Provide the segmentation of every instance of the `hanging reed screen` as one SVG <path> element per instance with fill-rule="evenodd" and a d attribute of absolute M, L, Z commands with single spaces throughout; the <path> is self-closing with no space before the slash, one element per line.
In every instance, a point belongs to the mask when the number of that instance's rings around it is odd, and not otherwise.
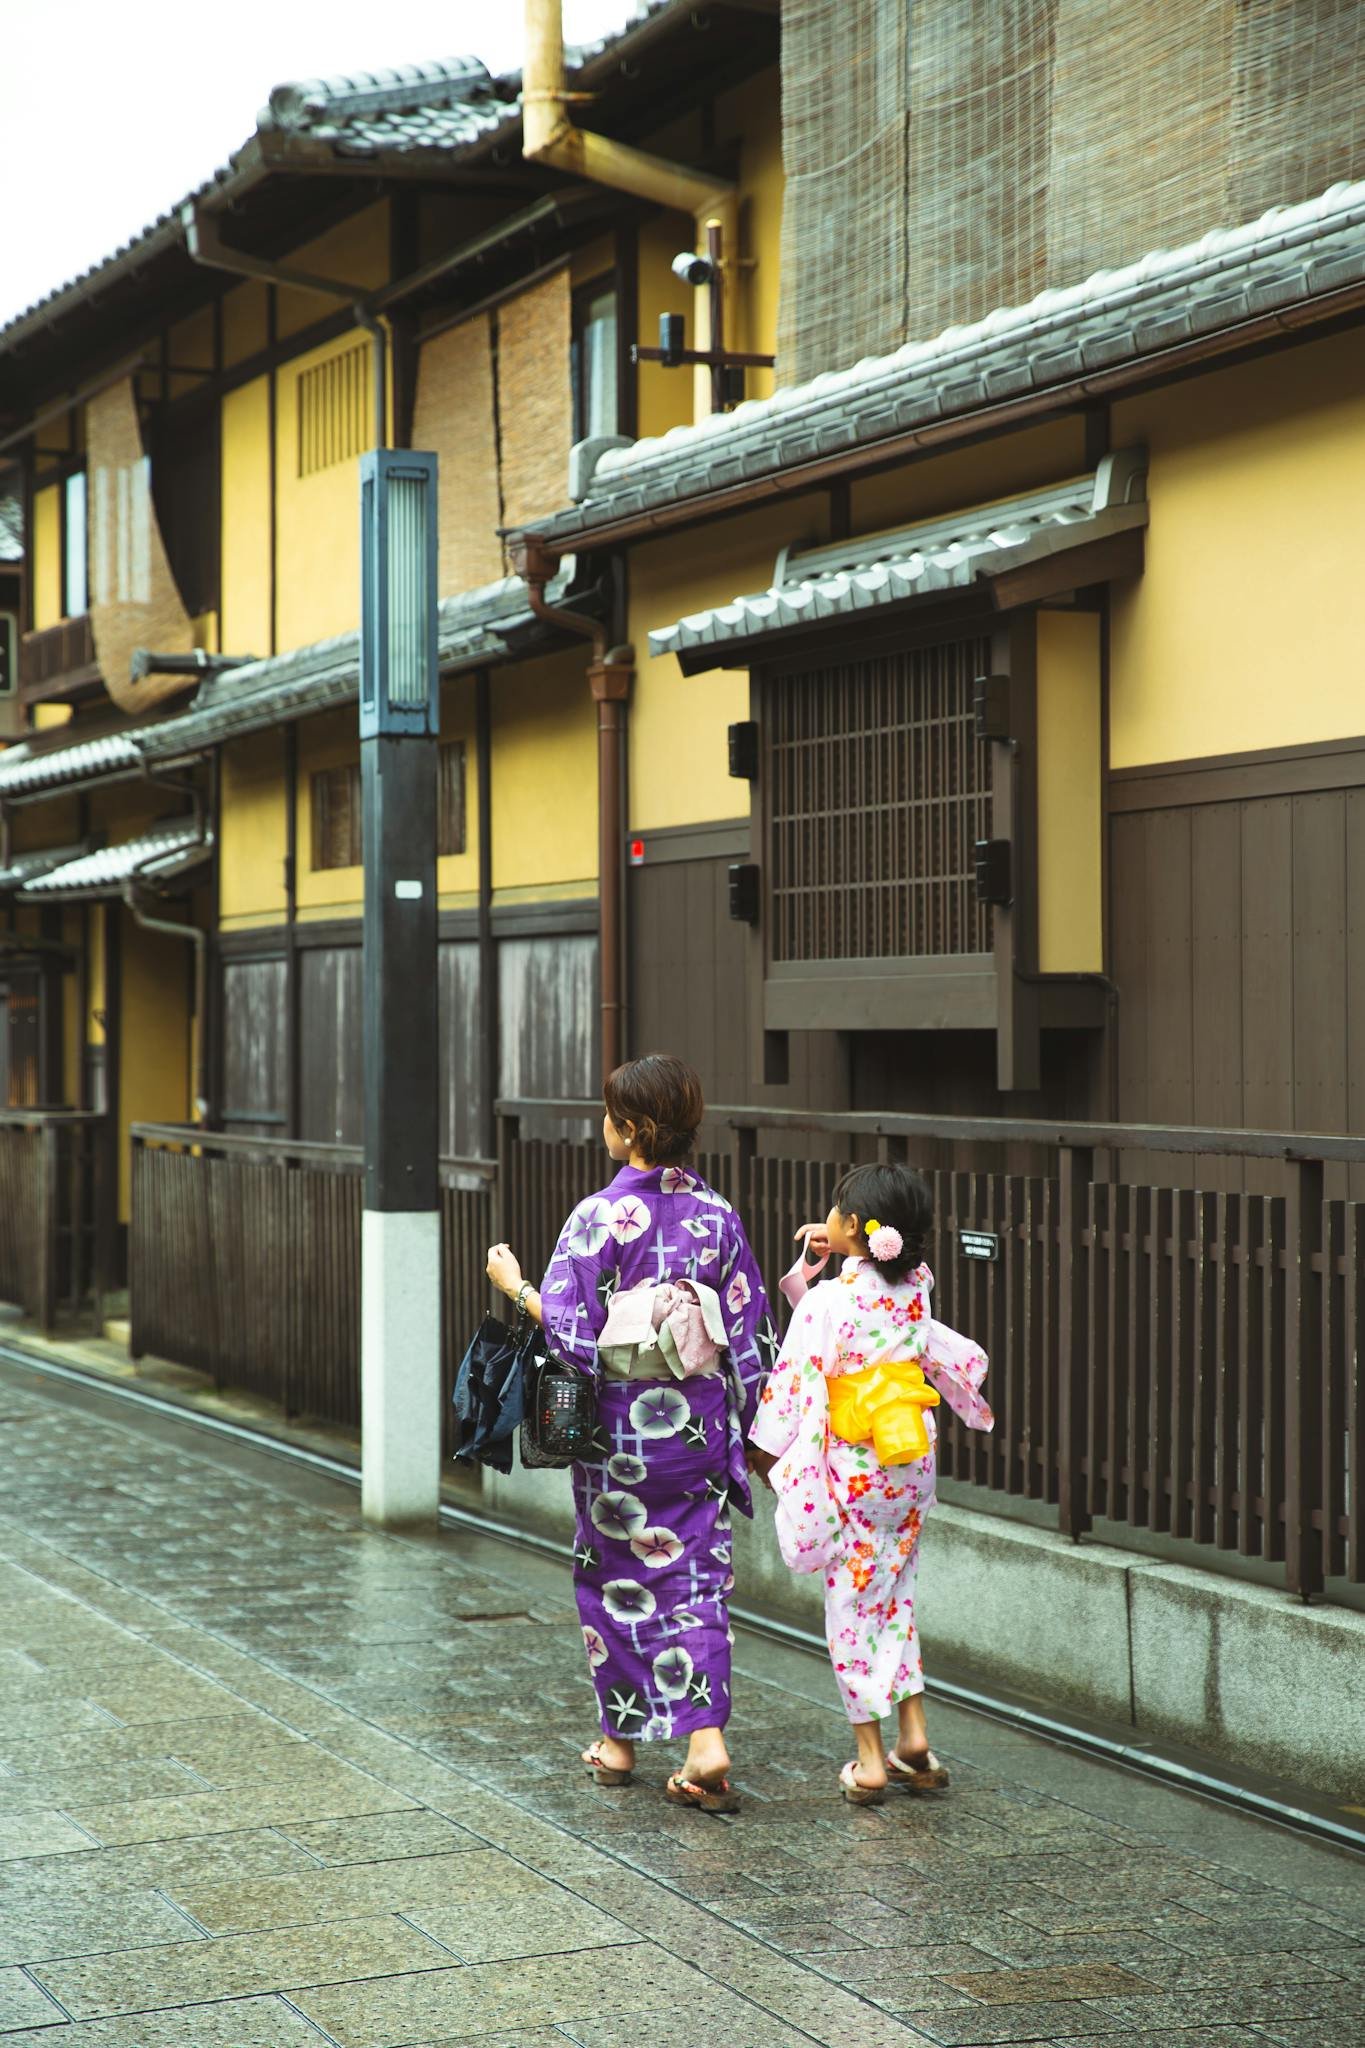
<path fill-rule="evenodd" d="M 971 705 L 973 679 L 989 667 L 989 643 L 975 639 L 768 678 L 765 691 L 766 777 L 769 799 L 768 863 L 773 961 L 810 961 L 980 954 L 991 948 L 990 912 L 976 901 L 973 883 L 973 842 L 988 835 L 991 791 L 990 750 L 975 741 Z"/>

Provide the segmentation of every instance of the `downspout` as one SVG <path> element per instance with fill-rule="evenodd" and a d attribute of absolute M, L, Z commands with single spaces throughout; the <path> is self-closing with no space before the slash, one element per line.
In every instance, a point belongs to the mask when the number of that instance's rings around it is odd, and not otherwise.
<path fill-rule="evenodd" d="M 693 216 L 697 229 L 695 246 L 703 248 L 706 222 L 715 220 L 721 226 L 726 261 L 733 264 L 738 254 L 738 194 L 733 182 L 720 180 L 576 126 L 567 110 L 574 102 L 591 96 L 571 93 L 566 89 L 561 0 L 525 0 L 525 45 L 522 92 L 524 158 Z"/>
<path fill-rule="evenodd" d="M 180 210 L 187 252 L 195 263 L 271 284 L 308 292 L 349 303 L 357 325 L 365 329 L 372 340 L 376 447 L 387 446 L 387 330 L 373 309 L 370 297 L 358 291 L 355 285 L 268 261 L 222 243 L 216 220 L 189 201 Z"/>
<path fill-rule="evenodd" d="M 512 543 L 514 565 L 527 584 L 530 610 L 541 621 L 592 643 L 588 680 L 597 707 L 599 916 L 601 1055 L 604 1077 L 625 1058 L 625 825 L 623 791 L 626 708 L 635 671 L 632 646 L 607 647 L 607 628 L 599 622 L 545 600 L 545 588 L 558 564 L 529 536 L 521 535 Z"/>

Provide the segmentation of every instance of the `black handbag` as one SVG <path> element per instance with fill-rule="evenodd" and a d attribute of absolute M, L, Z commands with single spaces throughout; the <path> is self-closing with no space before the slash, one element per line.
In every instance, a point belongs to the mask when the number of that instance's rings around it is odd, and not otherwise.
<path fill-rule="evenodd" d="M 595 1378 L 557 1359 L 550 1350 L 539 1327 L 531 1322 L 523 1346 L 523 1416 L 519 1439 L 521 1464 L 530 1469 L 562 1469 L 594 1455 L 597 1423 L 597 1392 Z"/>
<path fill-rule="evenodd" d="M 458 1445 L 454 1454 L 457 1463 L 487 1463 L 496 1470 L 510 1475 L 514 1440 L 523 1417 L 525 1332 L 513 1332 L 504 1322 L 485 1315 L 459 1367 L 452 1397 L 458 1425 Z"/>

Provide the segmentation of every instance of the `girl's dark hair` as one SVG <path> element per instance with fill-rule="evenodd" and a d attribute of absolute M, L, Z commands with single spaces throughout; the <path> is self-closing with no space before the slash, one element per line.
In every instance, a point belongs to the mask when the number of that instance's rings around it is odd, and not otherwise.
<path fill-rule="evenodd" d="M 877 1271 L 893 1282 L 902 1278 L 923 1262 L 933 1218 L 933 1197 L 926 1180 L 914 1170 L 895 1164 L 871 1164 L 853 1168 L 836 1186 L 832 1199 L 844 1218 L 856 1214 L 865 1232 L 869 1219 L 896 1229 L 903 1240 L 901 1252 L 892 1260 L 874 1261 Z"/>
<path fill-rule="evenodd" d="M 651 1164 L 676 1164 L 690 1156 L 705 1110 L 700 1079 L 690 1065 L 675 1056 L 655 1053 L 622 1064 L 609 1076 L 603 1088 L 605 1108 L 619 1131 L 628 1122 L 634 1126 L 634 1147 Z"/>

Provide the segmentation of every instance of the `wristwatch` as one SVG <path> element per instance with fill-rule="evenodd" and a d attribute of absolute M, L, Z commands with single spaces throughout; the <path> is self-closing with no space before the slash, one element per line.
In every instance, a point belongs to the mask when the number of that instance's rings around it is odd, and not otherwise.
<path fill-rule="evenodd" d="M 523 1281 L 517 1292 L 515 1299 L 516 1312 L 520 1317 L 526 1314 L 526 1297 L 532 1289 L 529 1281 Z"/>

